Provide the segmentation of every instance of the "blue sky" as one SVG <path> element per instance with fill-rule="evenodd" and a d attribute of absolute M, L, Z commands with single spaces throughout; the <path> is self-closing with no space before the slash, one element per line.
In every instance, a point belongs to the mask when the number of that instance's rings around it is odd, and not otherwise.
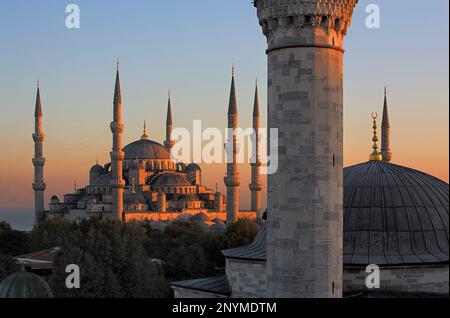
<path fill-rule="evenodd" d="M 231 66 L 236 63 L 240 119 L 241 125 L 250 126 L 254 83 L 257 76 L 263 84 L 266 79 L 266 43 L 257 21 L 255 9 L 248 0 L 173 0 L 169 1 L 143 0 L 124 1 L 98 0 L 63 1 L 37 0 L 1 0 L 0 5 L 0 90 L 2 114 L 0 118 L 0 146 L 9 152 L 0 158 L 0 208 L 33 206 L 31 189 L 33 144 L 31 139 L 36 78 L 41 80 L 45 119 L 48 194 L 70 191 L 74 180 L 85 183 L 90 165 L 98 159 L 104 163 L 108 158 L 111 140 L 110 125 L 115 63 L 120 58 L 125 125 L 125 142 L 130 142 L 140 137 L 143 120 L 147 118 L 152 138 L 160 141 L 163 137 L 167 90 L 171 87 L 175 125 L 191 128 L 193 119 L 202 119 L 205 126 L 225 128 Z M 346 165 L 366 160 L 370 150 L 371 127 L 370 113 L 381 110 L 383 87 L 388 82 L 394 153 L 397 163 L 413 166 L 448 179 L 448 147 L 448 5 L 448 0 L 391 0 L 367 1 L 361 0 L 356 8 L 351 28 L 345 43 L 345 137 Z M 70 3 L 77 3 L 81 10 L 81 30 L 70 30 L 65 27 L 65 6 Z M 377 30 L 365 28 L 365 8 L 372 2 L 381 7 L 381 28 Z M 15 200 L 18 187 L 24 198 L 18 205 Z M 266 102 L 264 85 L 260 90 L 262 106 Z M 207 181 L 212 188 L 219 175 L 213 175 Z M 436 159 L 440 164 L 430 164 Z M 244 184 L 242 191 L 249 190 Z"/>

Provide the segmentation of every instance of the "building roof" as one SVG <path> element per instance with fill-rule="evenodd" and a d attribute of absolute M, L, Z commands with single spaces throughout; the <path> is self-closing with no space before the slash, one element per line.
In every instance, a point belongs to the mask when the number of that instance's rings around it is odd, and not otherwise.
<path fill-rule="evenodd" d="M 219 277 L 212 277 L 199 279 L 180 281 L 172 283 L 171 286 L 176 287 L 193 290 L 210 293 L 226 296 L 231 295 L 231 290 L 226 276 L 221 276 Z"/>
<path fill-rule="evenodd" d="M 186 180 L 186 178 L 178 174 L 172 173 L 166 173 L 156 177 L 154 181 L 153 179 L 152 185 L 159 185 L 157 186 L 165 185 L 186 186 L 192 185 Z"/>
<path fill-rule="evenodd" d="M 435 177 L 416 170 L 382 161 L 372 161 L 352 166 L 344 169 L 344 265 L 364 265 L 371 264 L 386 265 L 440 263 L 449 261 L 449 185 Z"/>
<path fill-rule="evenodd" d="M 442 181 L 432 176 L 419 171 L 381 161 L 373 161 L 349 167 L 344 169 L 344 266 L 365 266 L 369 264 L 386 265 L 410 265 L 444 263 L 448 263 L 449 259 L 449 185 Z M 250 245 L 223 251 L 225 257 L 252 260 L 266 260 L 266 234 L 267 228 L 264 224 L 256 238 Z"/>
<path fill-rule="evenodd" d="M 186 171 L 201 171 L 201 169 L 199 165 L 195 163 L 193 163 L 189 164 L 186 168 Z"/>
<path fill-rule="evenodd" d="M 95 164 L 95 165 L 91 167 L 90 172 L 104 173 L 105 171 L 105 170 L 101 165 L 97 164 Z"/>
<path fill-rule="evenodd" d="M 221 251 L 226 258 L 232 258 L 249 260 L 260 261 L 266 261 L 266 236 L 267 232 L 266 227 L 266 223 L 264 223 L 255 238 L 253 242 L 248 245 L 231 249 Z"/>
<path fill-rule="evenodd" d="M 53 269 L 53 261 L 55 256 L 60 249 L 58 246 L 53 248 L 21 255 L 15 257 L 18 263 L 25 265 L 33 270 L 40 269 Z"/>
<path fill-rule="evenodd" d="M 22 271 L 11 275 L 4 279 L 0 284 L 0 298 L 52 298 L 53 294 L 50 288 L 43 278 L 35 274 L 26 271 Z"/>
<path fill-rule="evenodd" d="M 125 204 L 147 204 L 147 201 L 144 196 L 140 193 L 133 193 L 130 191 L 125 191 L 123 195 L 123 200 Z"/>
<path fill-rule="evenodd" d="M 125 153 L 125 159 L 131 160 L 142 159 L 170 159 L 170 154 L 166 148 L 162 145 L 154 141 L 147 139 L 141 139 L 130 144 L 124 147 L 123 150 Z"/>

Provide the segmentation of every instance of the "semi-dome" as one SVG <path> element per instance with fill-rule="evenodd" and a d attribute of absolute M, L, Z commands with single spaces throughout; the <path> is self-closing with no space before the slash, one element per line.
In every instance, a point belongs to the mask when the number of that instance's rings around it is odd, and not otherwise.
<path fill-rule="evenodd" d="M 444 263 L 449 261 L 449 185 L 442 181 L 432 176 L 419 171 L 382 161 L 372 161 L 356 165 L 344 169 L 344 265 L 365 265 L 369 264 L 386 265 L 396 265 Z"/>
<path fill-rule="evenodd" d="M 168 185 L 177 186 L 189 186 L 190 184 L 183 176 L 173 173 L 168 173 L 158 176 L 152 183 L 153 185 L 160 186 Z"/>
<path fill-rule="evenodd" d="M 101 173 L 103 173 L 105 171 L 103 167 L 100 165 L 99 164 L 95 164 L 95 165 L 91 167 L 90 172 Z"/>
<path fill-rule="evenodd" d="M 147 204 L 147 201 L 143 195 L 139 193 L 134 193 L 130 192 L 126 191 L 128 192 L 124 192 L 123 196 L 123 200 L 125 204 Z"/>
<path fill-rule="evenodd" d="M 170 159 L 170 154 L 166 148 L 162 145 L 154 141 L 146 139 L 141 139 L 130 144 L 124 147 L 123 150 L 125 153 L 125 159 L 134 160 L 139 159 L 143 160 L 144 159 Z"/>
<path fill-rule="evenodd" d="M 199 165 L 195 163 L 192 163 L 188 165 L 187 164 L 186 171 L 201 171 L 201 169 Z"/>
<path fill-rule="evenodd" d="M 11 275 L 4 279 L 0 284 L 0 298 L 52 298 L 53 294 L 50 288 L 44 279 L 37 275 L 26 271 L 22 271 Z"/>

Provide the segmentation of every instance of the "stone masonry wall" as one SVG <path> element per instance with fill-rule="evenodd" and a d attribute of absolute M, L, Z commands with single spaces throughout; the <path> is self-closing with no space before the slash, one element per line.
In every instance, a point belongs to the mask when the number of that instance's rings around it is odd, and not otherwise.
<path fill-rule="evenodd" d="M 380 268 L 380 288 L 375 291 L 414 293 L 449 293 L 449 269 L 448 264 L 444 265 L 403 266 L 401 267 Z M 365 284 L 366 277 L 365 268 L 358 268 L 346 267 L 344 270 L 344 292 L 367 292 L 368 290 Z"/>
<path fill-rule="evenodd" d="M 262 298 L 266 297 L 266 267 L 265 262 L 236 260 L 234 259 L 227 259 L 226 264 L 226 272 L 232 292 L 231 298 Z"/>

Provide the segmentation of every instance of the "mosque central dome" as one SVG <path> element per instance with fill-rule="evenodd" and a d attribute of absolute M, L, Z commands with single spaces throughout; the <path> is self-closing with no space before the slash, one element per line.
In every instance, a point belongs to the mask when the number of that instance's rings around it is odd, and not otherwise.
<path fill-rule="evenodd" d="M 416 170 L 382 161 L 372 161 L 344 168 L 344 265 L 365 265 L 370 264 L 393 265 L 444 263 L 449 261 L 449 184 L 432 176 Z"/>
<path fill-rule="evenodd" d="M 162 145 L 154 141 L 147 139 L 141 139 L 130 144 L 124 147 L 123 150 L 125 153 L 125 159 L 133 160 L 138 159 L 142 160 L 151 159 L 171 159 L 169 151 Z"/>

